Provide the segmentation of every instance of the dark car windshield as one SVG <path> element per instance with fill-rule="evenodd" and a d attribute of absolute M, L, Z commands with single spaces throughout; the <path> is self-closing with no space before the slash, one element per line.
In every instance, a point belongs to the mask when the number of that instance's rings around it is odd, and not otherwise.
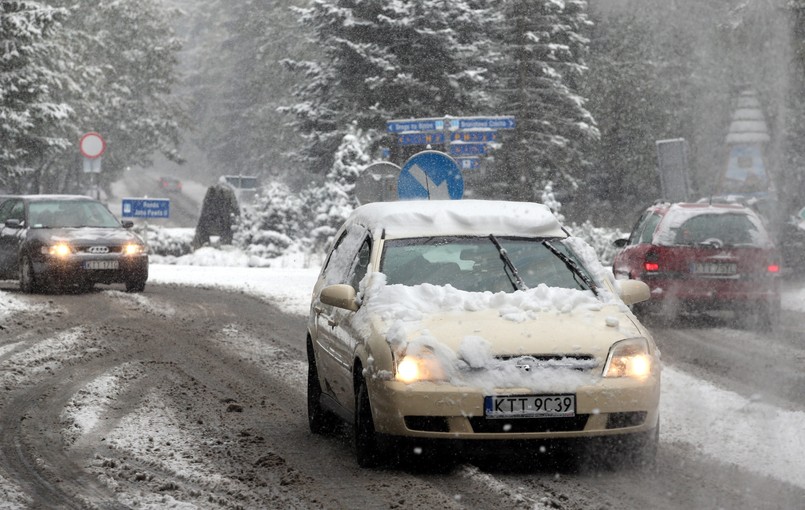
<path fill-rule="evenodd" d="M 395 240 L 387 240 L 384 246 L 380 269 L 387 277 L 387 284 L 416 285 L 426 283 L 437 285 L 451 285 L 457 289 L 474 292 L 490 291 L 495 292 L 513 292 L 517 286 L 513 281 L 499 250 L 488 237 L 432 237 Z M 577 274 L 540 239 L 496 238 L 527 287 L 532 288 L 542 284 L 552 287 L 589 290 L 581 275 Z M 555 242 L 550 245 L 571 259 L 584 271 L 578 258 L 562 242 Z"/>
<path fill-rule="evenodd" d="M 90 200 L 53 200 L 51 201 L 38 201 L 29 203 L 29 225 L 33 228 L 64 228 L 87 227 L 114 228 L 121 226 L 113 214 L 101 203 Z"/>

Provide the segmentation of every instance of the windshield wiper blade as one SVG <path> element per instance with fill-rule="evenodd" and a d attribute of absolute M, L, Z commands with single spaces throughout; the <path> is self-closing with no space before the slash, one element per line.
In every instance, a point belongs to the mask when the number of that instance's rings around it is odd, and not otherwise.
<path fill-rule="evenodd" d="M 543 240 L 542 244 L 565 264 L 571 272 L 578 276 L 588 287 L 594 294 L 598 294 L 596 285 L 579 266 L 575 261 L 559 250 L 548 240 Z"/>
<path fill-rule="evenodd" d="M 510 269 L 510 273 L 504 270 L 504 272 L 510 280 L 515 290 L 519 290 L 524 291 L 529 290 L 527 286 L 519 275 L 518 271 L 509 257 L 507 251 L 502 246 L 494 235 L 490 233 L 489 238 L 498 250 L 500 257 L 503 261 L 506 268 Z"/>

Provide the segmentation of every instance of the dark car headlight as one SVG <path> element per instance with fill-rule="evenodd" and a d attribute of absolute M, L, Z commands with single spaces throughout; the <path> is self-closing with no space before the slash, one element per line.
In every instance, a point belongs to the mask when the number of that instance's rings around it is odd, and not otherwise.
<path fill-rule="evenodd" d="M 65 243 L 55 243 L 57 244 L 42 246 L 41 249 L 41 253 L 47 255 L 59 257 L 65 257 L 74 253 L 73 248 L 69 244 Z"/>
<path fill-rule="evenodd" d="M 122 251 L 123 255 L 128 256 L 133 256 L 142 254 L 146 253 L 146 249 L 144 245 L 137 243 L 129 243 L 124 245 Z"/>

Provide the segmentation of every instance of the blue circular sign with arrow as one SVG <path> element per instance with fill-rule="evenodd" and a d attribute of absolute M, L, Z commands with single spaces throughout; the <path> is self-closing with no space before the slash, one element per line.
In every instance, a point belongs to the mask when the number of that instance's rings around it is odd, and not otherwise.
<path fill-rule="evenodd" d="M 443 152 L 429 150 L 414 154 L 404 165 L 399 175 L 397 189 L 399 199 L 404 200 L 429 199 L 462 199 L 464 190 L 464 182 L 460 167 L 455 160 Z"/>

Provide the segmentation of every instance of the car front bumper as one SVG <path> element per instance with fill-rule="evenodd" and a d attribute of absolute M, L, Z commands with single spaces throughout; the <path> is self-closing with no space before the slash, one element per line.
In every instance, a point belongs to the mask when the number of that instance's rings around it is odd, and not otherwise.
<path fill-rule="evenodd" d="M 33 267 L 36 278 L 44 278 L 52 282 L 65 284 L 86 282 L 91 283 L 123 283 L 137 281 L 146 281 L 148 277 L 148 254 L 130 256 L 116 255 L 88 256 L 72 256 L 63 258 L 47 257 L 38 261 L 33 261 Z M 116 263 L 117 267 L 112 269 L 104 268 L 96 269 L 88 267 L 91 263 Z"/>
<path fill-rule="evenodd" d="M 601 379 L 597 384 L 580 387 L 575 389 L 576 403 L 575 416 L 567 418 L 485 418 L 484 399 L 488 394 L 479 389 L 459 387 L 444 383 L 423 382 L 407 384 L 396 381 L 374 380 L 369 386 L 375 427 L 378 433 L 389 436 L 444 439 L 479 440 L 522 440 L 600 437 L 628 433 L 649 432 L 657 427 L 659 414 L 660 376 L 658 371 L 644 380 L 624 378 Z M 499 395 L 525 395 L 533 393 L 521 389 L 494 391 Z"/>

